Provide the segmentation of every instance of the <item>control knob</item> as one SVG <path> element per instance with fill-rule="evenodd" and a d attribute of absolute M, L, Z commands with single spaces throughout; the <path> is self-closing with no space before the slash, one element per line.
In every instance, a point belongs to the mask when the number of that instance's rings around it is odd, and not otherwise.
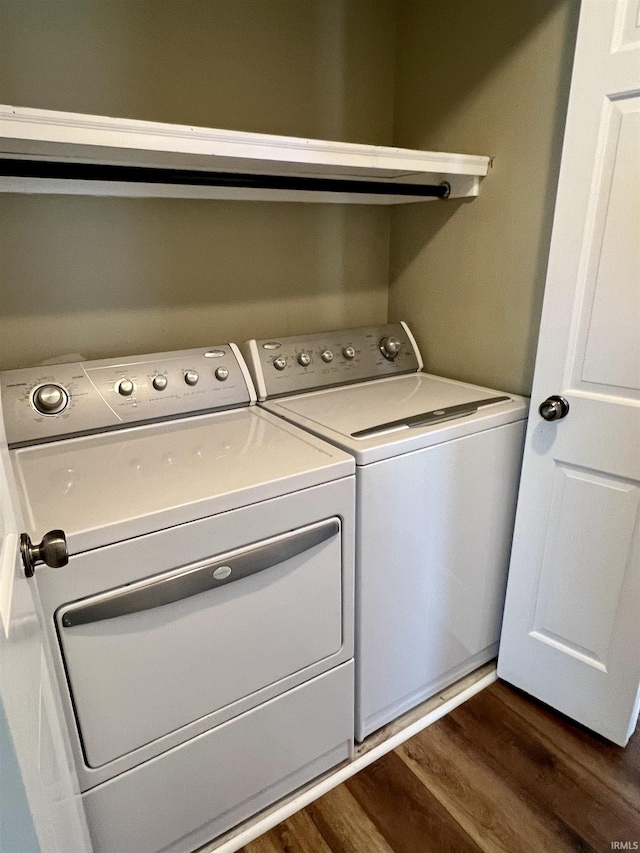
<path fill-rule="evenodd" d="M 345 346 L 342 351 L 343 357 L 348 360 L 352 360 L 355 356 L 355 349 L 351 346 Z"/>
<path fill-rule="evenodd" d="M 333 359 L 333 353 L 331 350 L 325 349 L 321 354 L 321 359 L 326 363 L 330 363 Z"/>
<path fill-rule="evenodd" d="M 300 365 L 304 367 L 308 366 L 311 362 L 311 358 L 309 354 L 305 352 L 302 352 L 298 355 L 297 360 Z"/>
<path fill-rule="evenodd" d="M 184 380 L 186 384 L 190 386 L 194 386 L 198 383 L 199 379 L 199 374 L 194 370 L 187 370 L 184 375 Z"/>
<path fill-rule="evenodd" d="M 226 381 L 229 375 L 229 370 L 223 366 L 219 366 L 215 371 L 215 377 L 220 381 Z"/>
<path fill-rule="evenodd" d="M 162 391 L 166 389 L 168 382 L 167 377 L 163 375 L 159 374 L 154 376 L 152 380 L 152 384 L 155 390 Z"/>
<path fill-rule="evenodd" d="M 279 356 L 273 360 L 273 364 L 276 369 L 280 371 L 284 370 L 286 366 L 287 361 L 284 356 Z"/>
<path fill-rule="evenodd" d="M 68 403 L 69 399 L 67 392 L 60 386 L 55 384 L 45 384 L 36 389 L 33 395 L 33 406 L 39 413 L 48 415 L 60 413 L 65 409 Z"/>
<path fill-rule="evenodd" d="M 118 383 L 117 388 L 118 393 L 122 396 L 128 397 L 132 394 L 135 389 L 134 383 L 128 379 L 123 379 Z"/>
<path fill-rule="evenodd" d="M 401 350 L 402 344 L 400 340 L 392 335 L 381 339 L 379 346 L 382 355 L 387 359 L 393 361 Z"/>

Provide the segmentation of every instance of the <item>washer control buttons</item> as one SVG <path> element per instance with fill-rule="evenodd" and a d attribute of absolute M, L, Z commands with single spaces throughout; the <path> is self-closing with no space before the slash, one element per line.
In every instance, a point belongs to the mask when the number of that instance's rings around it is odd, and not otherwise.
<path fill-rule="evenodd" d="M 220 366 L 215 370 L 215 374 L 216 378 L 220 381 L 226 381 L 229 375 L 229 371 L 225 366 Z"/>
<path fill-rule="evenodd" d="M 304 367 L 308 366 L 311 362 L 311 358 L 309 354 L 305 352 L 302 352 L 298 355 L 297 360 L 300 365 Z"/>
<path fill-rule="evenodd" d="M 326 363 L 330 363 L 333 359 L 334 356 L 332 351 L 328 349 L 326 349 L 321 353 L 321 357 L 324 362 Z"/>
<path fill-rule="evenodd" d="M 133 393 L 135 389 L 134 383 L 128 379 L 123 379 L 118 383 L 117 388 L 118 393 L 122 396 L 127 397 Z"/>
<path fill-rule="evenodd" d="M 32 400 L 34 408 L 40 413 L 49 415 L 58 414 L 67 407 L 69 400 L 68 394 L 61 386 L 53 384 L 45 384 L 36 389 L 33 395 Z"/>
<path fill-rule="evenodd" d="M 184 375 L 184 380 L 186 384 L 190 386 L 194 386 L 198 383 L 199 379 L 199 375 L 197 371 L 193 370 L 187 370 Z"/>
<path fill-rule="evenodd" d="M 345 346 L 342 350 L 343 357 L 348 360 L 352 360 L 355 356 L 355 349 L 351 346 Z"/>
<path fill-rule="evenodd" d="M 387 359 L 393 361 L 401 350 L 402 344 L 398 338 L 393 336 L 381 338 L 379 346 L 382 355 Z"/>
<path fill-rule="evenodd" d="M 168 382 L 167 377 L 163 375 L 159 374 L 154 376 L 152 380 L 152 384 L 155 390 L 162 391 L 166 389 Z"/>
<path fill-rule="evenodd" d="M 279 356 L 273 360 L 273 364 L 276 369 L 280 371 L 284 370 L 286 366 L 287 362 L 286 358 L 283 356 Z"/>

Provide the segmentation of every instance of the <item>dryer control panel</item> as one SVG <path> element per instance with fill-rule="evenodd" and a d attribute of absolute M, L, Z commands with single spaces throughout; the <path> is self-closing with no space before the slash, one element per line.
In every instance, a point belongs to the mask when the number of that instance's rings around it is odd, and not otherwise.
<path fill-rule="evenodd" d="M 390 324 L 276 339 L 252 340 L 243 345 L 243 352 L 256 385 L 259 400 L 295 393 L 419 371 L 423 364 L 414 339 L 406 324 L 402 322 Z"/>
<path fill-rule="evenodd" d="M 0 381 L 5 427 L 9 446 L 16 446 L 182 416 L 238 407 L 255 401 L 255 393 L 243 359 L 235 345 L 227 344 L 215 347 L 102 360 L 49 365 L 1 372 Z"/>

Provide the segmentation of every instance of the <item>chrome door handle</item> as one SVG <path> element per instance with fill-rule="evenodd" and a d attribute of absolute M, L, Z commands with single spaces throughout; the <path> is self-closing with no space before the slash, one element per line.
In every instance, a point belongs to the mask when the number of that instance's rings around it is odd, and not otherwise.
<path fill-rule="evenodd" d="M 61 619 L 62 626 L 67 628 L 136 613 L 173 603 L 257 573 L 300 554 L 333 537 L 340 532 L 340 523 L 335 517 L 273 538 L 260 544 L 233 551 L 160 577 L 155 577 L 74 603 L 64 608 Z"/>
<path fill-rule="evenodd" d="M 562 419 L 568 414 L 570 406 L 566 399 L 557 395 L 552 395 L 545 400 L 539 407 L 539 412 L 542 418 L 548 421 L 552 421 Z"/>
<path fill-rule="evenodd" d="M 25 576 L 29 578 L 33 576 L 37 563 L 43 563 L 52 568 L 57 568 L 67 565 L 69 558 L 65 533 L 61 530 L 53 530 L 46 533 L 39 544 L 34 545 L 28 534 L 22 533 L 20 537 L 20 548 Z"/>

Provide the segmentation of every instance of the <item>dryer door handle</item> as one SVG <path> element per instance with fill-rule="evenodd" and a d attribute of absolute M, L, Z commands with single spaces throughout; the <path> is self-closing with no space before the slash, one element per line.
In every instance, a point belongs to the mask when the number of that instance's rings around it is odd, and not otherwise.
<path fill-rule="evenodd" d="M 215 558 L 185 567 L 178 571 L 142 581 L 65 606 L 61 609 L 60 622 L 63 628 L 68 628 L 140 612 L 173 603 L 249 576 L 286 561 L 337 535 L 340 530 L 340 522 L 336 517 L 264 541 L 260 544 L 239 550 L 232 551 Z"/>

